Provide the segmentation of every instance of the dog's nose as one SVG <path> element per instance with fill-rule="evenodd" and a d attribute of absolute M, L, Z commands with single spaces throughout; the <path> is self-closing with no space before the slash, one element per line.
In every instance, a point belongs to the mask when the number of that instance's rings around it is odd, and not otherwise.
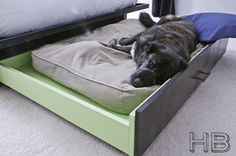
<path fill-rule="evenodd" d="M 139 78 L 135 78 L 133 82 L 134 87 L 141 87 L 143 85 L 141 79 Z"/>

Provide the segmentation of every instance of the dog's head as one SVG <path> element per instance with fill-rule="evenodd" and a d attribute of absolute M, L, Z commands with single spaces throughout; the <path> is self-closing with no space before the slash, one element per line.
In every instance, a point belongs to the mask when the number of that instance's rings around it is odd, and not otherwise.
<path fill-rule="evenodd" d="M 185 69 L 187 66 L 187 61 L 184 60 L 175 50 L 170 47 L 166 46 L 165 45 L 153 42 L 148 42 L 150 43 L 144 43 L 146 44 L 141 46 L 137 45 L 134 45 L 135 55 L 134 54 L 134 59 L 138 66 L 137 65 L 137 70 L 132 74 L 130 80 L 131 84 L 135 87 L 143 87 L 155 85 L 160 85 L 179 71 Z M 137 44 L 139 43 L 134 43 Z"/>

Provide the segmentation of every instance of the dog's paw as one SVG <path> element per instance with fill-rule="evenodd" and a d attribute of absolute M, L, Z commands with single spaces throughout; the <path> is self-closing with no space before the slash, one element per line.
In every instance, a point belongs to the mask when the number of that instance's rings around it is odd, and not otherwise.
<path fill-rule="evenodd" d="M 118 43 L 117 39 L 112 39 L 108 42 L 107 47 L 111 47 L 112 48 L 117 45 L 117 41 Z"/>
<path fill-rule="evenodd" d="M 121 38 L 118 42 L 121 46 L 128 45 L 130 44 L 130 38 Z"/>

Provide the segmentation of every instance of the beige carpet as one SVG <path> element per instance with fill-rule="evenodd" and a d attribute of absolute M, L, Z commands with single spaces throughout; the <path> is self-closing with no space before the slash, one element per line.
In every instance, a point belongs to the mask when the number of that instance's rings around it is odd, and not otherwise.
<path fill-rule="evenodd" d="M 145 156 L 199 156 L 203 155 L 210 156 L 233 156 L 236 152 L 236 40 L 230 40 L 227 52 L 215 67 L 207 80 L 198 88 L 168 125 L 145 153 Z M 43 156 L 79 156 L 116 156 L 124 154 L 107 144 L 99 140 L 75 126 L 41 107 L 37 104 L 5 86 L 1 85 L 0 88 L 0 156 L 32 156 L 36 155 Z M 196 146 L 196 153 L 191 153 L 188 148 L 189 146 L 189 132 L 193 132 L 200 138 L 203 132 L 211 133 L 212 132 L 226 132 L 230 137 L 230 141 L 231 149 L 226 153 L 220 154 L 216 154 L 209 151 L 206 155 L 202 150 L 202 146 Z"/>

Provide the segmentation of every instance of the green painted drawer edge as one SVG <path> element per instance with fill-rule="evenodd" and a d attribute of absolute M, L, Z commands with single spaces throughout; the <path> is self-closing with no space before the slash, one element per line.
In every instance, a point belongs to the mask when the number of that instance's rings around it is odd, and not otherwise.
<path fill-rule="evenodd" d="M 24 64 L 28 64 L 25 62 L 30 60 L 30 53 L 25 53 L 20 55 L 0 61 L 0 81 L 4 84 L 8 86 L 43 106 L 53 112 L 76 125 L 108 143 L 128 154 L 133 156 L 134 146 L 134 129 L 135 117 L 134 113 L 130 113 L 129 118 L 126 120 L 110 112 L 95 106 L 84 100 L 82 100 L 55 87 L 48 84 L 28 75 L 21 71 L 14 68 L 17 68 Z"/>

